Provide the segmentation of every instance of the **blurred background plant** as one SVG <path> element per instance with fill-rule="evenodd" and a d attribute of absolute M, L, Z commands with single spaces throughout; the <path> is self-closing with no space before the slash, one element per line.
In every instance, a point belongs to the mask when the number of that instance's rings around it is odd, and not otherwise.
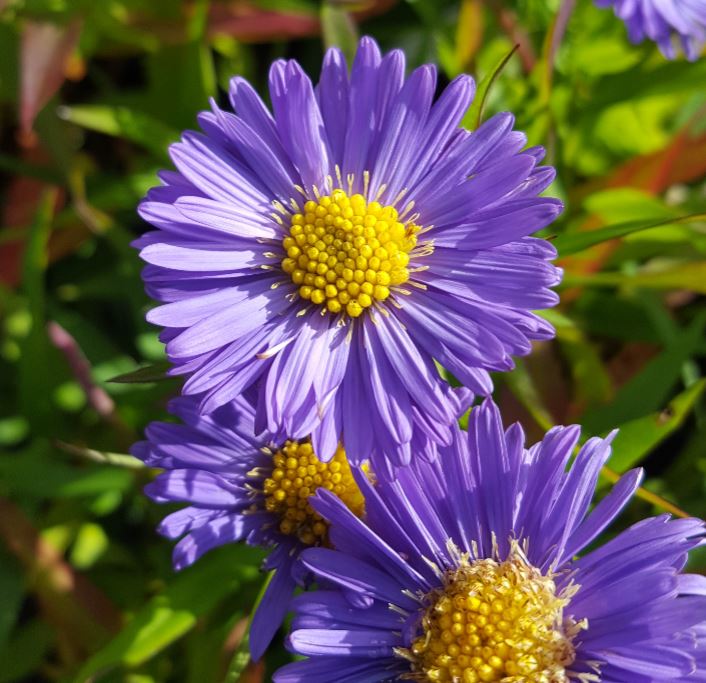
<path fill-rule="evenodd" d="M 170 568 L 170 545 L 153 531 L 161 513 L 140 492 L 152 474 L 125 453 L 149 420 L 164 417 L 166 400 L 179 390 L 176 380 L 165 380 L 163 348 L 143 317 L 148 305 L 130 241 L 144 229 L 134 206 L 168 160 L 167 147 L 213 96 L 221 101 L 230 76 L 242 73 L 264 94 L 268 65 L 276 57 L 295 57 L 315 76 L 326 45 L 337 44 L 350 54 L 360 33 L 372 34 L 384 48 L 404 47 L 410 66 L 434 60 L 444 82 L 465 71 L 476 75 L 484 106 L 473 106 L 465 120 L 469 128 L 496 111 L 512 110 L 531 144 L 544 144 L 559 176 L 551 192 L 565 200 L 568 210 L 551 230 L 566 273 L 561 306 L 545 315 L 557 326 L 557 341 L 542 345 L 511 374 L 497 378 L 498 396 L 507 420 L 522 418 L 532 439 L 553 424 L 579 421 L 593 434 L 622 427 L 604 482 L 637 463 L 647 467 L 648 482 L 626 519 L 659 511 L 706 516 L 706 336 L 706 60 L 666 62 L 652 45 L 631 46 L 619 21 L 587 0 L 561 3 L 557 0 L 328 0 L 0 0 L 0 450 L 0 681 L 125 681 L 130 683 L 268 680 L 274 668 L 288 658 L 280 639 L 262 664 L 248 663 L 245 646 L 248 617 L 262 583 L 259 551 L 239 546 L 220 548 L 178 576 Z M 694 572 L 706 570 L 706 554 L 692 558 Z"/>

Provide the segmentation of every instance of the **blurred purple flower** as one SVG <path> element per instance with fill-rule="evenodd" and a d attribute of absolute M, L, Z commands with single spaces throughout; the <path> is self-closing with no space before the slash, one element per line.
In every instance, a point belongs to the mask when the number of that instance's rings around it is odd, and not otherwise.
<path fill-rule="evenodd" d="M 549 224 L 562 209 L 559 200 L 537 196 L 554 180 L 554 169 L 540 166 L 542 148 L 524 149 L 526 136 L 512 130 L 513 116 L 499 113 L 472 133 L 458 127 L 473 98 L 474 84 L 468 76 L 457 77 L 434 102 L 437 73 L 432 65 L 420 66 L 405 80 L 404 53 L 395 50 L 383 57 L 373 39 L 363 38 L 349 76 L 341 51 L 328 50 L 316 89 L 296 62 L 275 61 L 269 73 L 273 115 L 243 78 L 233 78 L 229 95 L 236 115 L 216 108 L 198 117 L 205 134 L 189 132 L 170 151 L 178 172 L 162 172 L 163 186 L 150 190 L 139 214 L 157 228 L 135 242 L 148 266 L 142 271 L 148 293 L 163 304 L 147 314 L 150 321 L 166 328 L 162 335 L 175 372 L 189 375 L 183 392 L 200 396 L 200 410 L 206 414 L 254 385 L 258 392 L 256 427 L 299 439 L 310 435 L 316 452 L 327 461 L 342 441 L 353 464 L 369 458 L 377 475 L 392 476 L 396 467 L 408 463 L 412 453 L 434 457 L 437 445 L 450 443 L 456 419 L 466 408 L 472 393 L 487 395 L 493 390 L 488 371 L 512 369 L 512 354 L 529 354 L 532 340 L 552 338 L 553 327 L 530 311 L 555 305 L 561 272 L 549 262 L 556 254 L 549 242 L 528 236 Z M 455 391 L 438 375 L 435 359 L 468 389 Z"/>
<path fill-rule="evenodd" d="M 681 573 L 689 551 L 703 544 L 705 524 L 695 519 L 672 520 L 666 515 L 643 520 L 598 547 L 591 546 L 631 498 L 641 479 L 641 471 L 627 472 L 608 495 L 591 509 L 591 502 L 602 465 L 609 459 L 611 437 L 589 439 L 569 466 L 580 436 L 578 426 L 553 428 L 542 441 L 526 451 L 522 429 L 516 423 L 505 432 L 496 406 L 489 400 L 471 413 L 468 437 L 461 437 L 432 464 L 416 461 L 393 482 L 379 482 L 375 488 L 361 480 L 366 502 L 365 522 L 354 516 L 333 497 L 320 491 L 311 503 L 331 524 L 332 549 L 308 549 L 302 555 L 302 563 L 313 572 L 321 589 L 294 598 L 295 614 L 289 643 L 292 651 L 310 658 L 286 666 L 273 677 L 277 683 L 351 683 L 411 680 L 460 682 L 503 681 L 602 683 L 704 681 L 706 676 L 706 577 Z"/>
<path fill-rule="evenodd" d="M 167 516 L 159 527 L 160 534 L 172 539 L 181 539 L 174 548 L 173 561 L 176 570 L 190 565 L 206 552 L 218 546 L 239 541 L 273 549 L 262 568 L 275 571 L 251 623 L 250 646 L 253 660 L 261 657 L 285 617 L 295 586 L 304 582 L 306 572 L 297 560 L 303 547 L 328 544 L 328 525 L 308 504 L 309 496 L 321 487 L 334 493 L 357 514 L 362 514 L 364 501 L 341 449 L 326 465 L 317 459 L 309 442 L 290 441 L 267 434 L 254 438 L 254 410 L 247 400 L 239 398 L 206 416 L 198 412 L 198 402 L 190 397 L 181 397 L 171 402 L 170 409 L 183 423 L 153 422 L 146 429 L 147 440 L 136 444 L 131 452 L 150 466 L 164 470 L 145 490 L 150 497 L 161 503 L 185 502 L 190 505 Z"/>
<path fill-rule="evenodd" d="M 693 61 L 698 58 L 706 40 L 706 0 L 594 0 L 599 7 L 613 7 L 616 15 L 626 23 L 631 42 L 640 44 L 646 37 L 657 43 L 664 56 L 671 60 L 676 57 L 675 41 L 677 36 L 687 58 Z"/>

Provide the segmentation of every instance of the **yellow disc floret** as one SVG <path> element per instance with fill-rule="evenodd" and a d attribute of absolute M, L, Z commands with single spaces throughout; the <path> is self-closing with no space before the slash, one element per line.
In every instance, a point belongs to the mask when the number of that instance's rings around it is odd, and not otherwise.
<path fill-rule="evenodd" d="M 326 545 L 328 541 L 328 524 L 309 504 L 308 499 L 320 488 L 325 488 L 339 497 L 354 514 L 362 516 L 364 509 L 364 498 L 354 479 L 343 448 L 339 446 L 333 458 L 327 464 L 318 460 L 309 442 L 287 441 L 280 451 L 273 454 L 273 468 L 271 474 L 264 482 L 265 505 L 267 510 L 280 516 L 279 530 L 284 534 L 297 536 L 300 541 L 308 545 Z"/>
<path fill-rule="evenodd" d="M 409 278 L 410 251 L 416 246 L 419 227 L 412 223 L 402 223 L 395 207 L 382 205 L 376 201 L 368 202 L 361 193 L 350 196 L 343 190 L 337 189 L 330 194 L 306 202 L 302 212 L 292 215 L 290 233 L 282 242 L 287 256 L 281 261 L 282 268 L 299 288 L 299 294 L 303 299 L 325 306 L 333 314 L 344 312 L 351 317 L 358 317 L 376 301 L 383 301 L 390 296 L 390 288 L 405 283 Z"/>
<path fill-rule="evenodd" d="M 529 565 L 522 554 L 516 553 L 501 564 L 489 558 L 472 562 L 464 555 L 460 566 L 446 574 L 441 588 L 426 597 L 428 607 L 422 619 L 422 633 L 402 655 L 412 662 L 413 673 L 411 677 L 433 682 L 474 683 L 493 681 L 508 683 L 566 683 L 570 680 L 565 668 L 575 660 L 572 638 L 584 626 L 564 617 L 563 610 L 569 601 L 567 594 L 558 597 L 554 581 Z"/>

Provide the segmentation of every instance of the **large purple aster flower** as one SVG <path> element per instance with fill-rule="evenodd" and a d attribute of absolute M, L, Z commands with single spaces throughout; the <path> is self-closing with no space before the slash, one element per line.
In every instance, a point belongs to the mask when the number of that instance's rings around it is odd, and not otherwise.
<path fill-rule="evenodd" d="M 567 470 L 579 438 L 578 426 L 553 428 L 540 443 L 526 450 L 520 425 L 504 430 L 496 407 L 489 401 L 471 413 L 468 438 L 461 438 L 432 464 L 416 461 L 393 482 L 381 482 L 374 488 L 360 481 L 366 500 L 365 522 L 351 514 L 340 502 L 320 491 L 311 505 L 330 521 L 334 549 L 305 550 L 301 561 L 316 574 L 321 589 L 295 598 L 296 613 L 290 638 L 291 650 L 310 658 L 286 666 L 275 675 L 276 683 L 368 683 L 409 680 L 462 683 L 497 681 L 508 683 L 634 683 L 706 681 L 706 577 L 682 574 L 688 551 L 703 543 L 704 524 L 694 519 L 671 520 L 668 515 L 642 520 L 597 548 L 593 543 L 633 495 L 641 477 L 639 470 L 626 474 L 606 497 L 589 511 L 599 472 L 609 456 L 611 438 L 588 440 Z"/>
<path fill-rule="evenodd" d="M 693 61 L 697 59 L 706 41 L 706 0 L 594 0 L 599 7 L 613 7 L 616 15 L 626 23 L 631 42 L 640 44 L 646 37 L 657 43 L 665 57 L 673 60 L 676 56 L 675 41 L 677 37 L 688 59 Z"/>
<path fill-rule="evenodd" d="M 145 490 L 157 502 L 185 502 L 188 506 L 167 516 L 160 525 L 159 531 L 167 537 L 180 540 L 175 547 L 173 558 L 175 568 L 180 569 L 191 564 L 207 551 L 221 545 L 243 540 L 250 544 L 273 548 L 263 568 L 274 571 L 251 625 L 250 644 L 253 659 L 260 658 L 281 624 L 296 585 L 304 581 L 306 572 L 297 562 L 302 548 L 328 544 L 328 525 L 308 504 L 309 496 L 320 487 L 334 493 L 358 516 L 363 513 L 364 500 L 341 448 L 328 463 L 319 462 L 309 441 L 286 440 L 266 433 L 254 438 L 254 410 L 248 401 L 240 397 L 206 416 L 199 413 L 197 401 L 190 397 L 181 397 L 170 403 L 170 409 L 183 423 L 152 423 L 146 430 L 147 440 L 133 446 L 133 453 L 151 466 L 165 469 Z"/>
<path fill-rule="evenodd" d="M 163 338 L 175 372 L 190 375 L 183 392 L 200 396 L 200 411 L 208 413 L 254 384 L 259 392 L 258 427 L 300 438 L 311 435 L 316 452 L 326 461 L 342 441 L 353 463 L 370 457 L 378 475 L 409 461 L 411 452 L 433 452 L 436 444 L 450 443 L 454 423 L 467 404 L 468 392 L 458 397 L 438 375 L 435 359 L 473 393 L 488 394 L 492 388 L 487 370 L 511 370 L 513 354 L 528 354 L 532 340 L 551 338 L 554 329 L 530 311 L 554 305 L 561 272 L 549 263 L 556 253 L 548 242 L 528 236 L 551 222 L 561 209 L 560 201 L 537 196 L 553 181 L 554 170 L 537 166 L 544 152 L 539 148 L 524 149 L 526 136 L 514 130 L 511 114 L 498 114 L 472 133 L 458 127 L 475 93 L 471 77 L 457 77 L 434 102 L 436 75 L 433 65 L 420 66 L 405 80 L 405 59 L 399 50 L 382 57 L 373 39 L 362 39 L 349 77 L 341 51 L 328 50 L 316 89 L 296 62 L 275 61 L 269 73 L 273 115 L 241 77 L 231 81 L 230 96 L 235 115 L 214 107 L 198 117 L 204 133 L 187 132 L 170 152 L 178 171 L 162 173 L 163 186 L 150 191 L 139 214 L 157 228 L 137 241 L 147 265 L 143 275 L 149 295 L 165 304 L 149 312 L 148 320 L 166 328 Z"/>

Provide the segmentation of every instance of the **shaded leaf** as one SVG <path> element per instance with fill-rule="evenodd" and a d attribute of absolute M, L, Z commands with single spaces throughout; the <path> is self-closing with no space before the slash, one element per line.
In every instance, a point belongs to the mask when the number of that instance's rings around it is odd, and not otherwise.
<path fill-rule="evenodd" d="M 7 553 L 4 548 L 0 545 L 0 606 L 0 652 L 5 646 L 15 623 L 24 597 L 24 580 L 20 568 L 14 558 Z"/>
<path fill-rule="evenodd" d="M 616 393 L 615 398 L 609 405 L 599 407 L 586 413 L 581 421 L 586 430 L 591 433 L 603 433 L 614 427 L 660 409 L 667 400 L 674 386 L 679 380 L 684 363 L 694 355 L 703 344 L 703 334 L 706 321 L 706 312 L 696 318 L 662 353 L 651 361 Z"/>
<path fill-rule="evenodd" d="M 251 617 L 244 634 L 232 659 L 229 665 L 225 681 L 225 683 L 237 683 L 241 678 L 241 676 L 250 662 L 249 635 L 252 618 L 258 608 L 267 588 L 275 574 L 271 570 L 263 583 L 257 596 L 251 611 Z"/>
<path fill-rule="evenodd" d="M 124 374 L 113 377 L 107 381 L 113 383 L 149 383 L 174 379 L 166 374 L 171 365 L 166 361 L 152 364 Z"/>
<path fill-rule="evenodd" d="M 54 410 L 51 401 L 51 367 L 50 360 L 52 351 L 45 328 L 45 299 L 44 280 L 48 257 L 47 250 L 57 195 L 57 190 L 46 190 L 40 200 L 34 221 L 29 231 L 22 266 L 22 284 L 29 303 L 29 310 L 32 322 L 30 331 L 23 345 L 19 368 L 20 380 L 20 401 L 23 411 L 34 428 L 42 433 L 46 433 L 52 426 Z"/>
<path fill-rule="evenodd" d="M 613 454 L 609 462 L 611 468 L 619 472 L 623 472 L 637 464 L 665 439 L 682 425 L 696 403 L 703 395 L 706 388 L 706 379 L 701 379 L 671 401 L 665 409 L 631 421 L 620 426 L 620 430 L 613 444 Z"/>

